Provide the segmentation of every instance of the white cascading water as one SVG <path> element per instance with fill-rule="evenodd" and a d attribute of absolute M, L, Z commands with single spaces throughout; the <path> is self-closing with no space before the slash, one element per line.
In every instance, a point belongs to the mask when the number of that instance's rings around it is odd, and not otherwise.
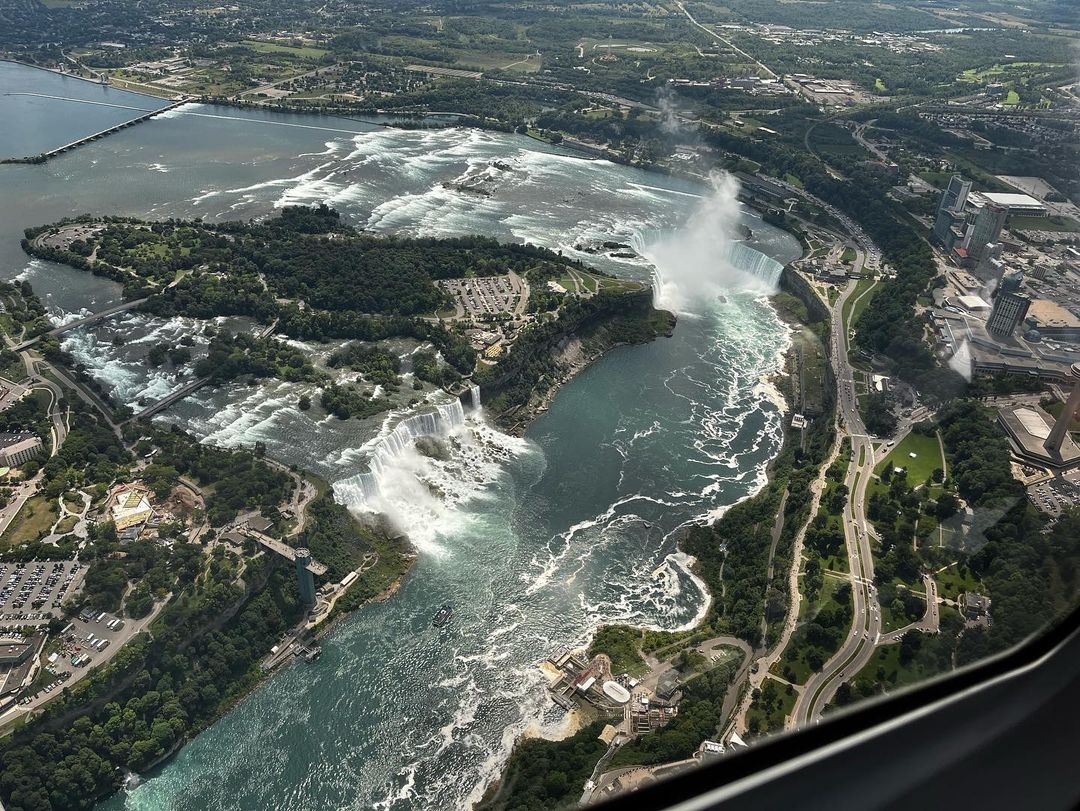
<path fill-rule="evenodd" d="M 391 428 L 359 450 L 368 457 L 368 470 L 334 483 L 336 499 L 355 510 L 376 512 L 385 515 L 422 551 L 439 554 L 445 551 L 436 537 L 451 531 L 463 517 L 458 508 L 470 499 L 478 497 L 501 472 L 506 459 L 527 449 L 526 441 L 500 433 L 482 419 L 478 387 L 471 387 L 471 409 L 467 413 L 460 399 L 436 405 L 433 410 L 404 417 Z M 423 439 L 430 440 L 421 451 L 417 443 Z"/>
<path fill-rule="evenodd" d="M 400 421 L 390 433 L 378 440 L 370 455 L 369 472 L 358 474 L 362 491 L 367 501 L 376 498 L 381 494 L 380 482 L 390 467 L 398 463 L 402 456 L 414 449 L 416 439 L 423 437 L 449 438 L 453 432 L 465 425 L 465 414 L 460 400 L 456 399 L 449 403 L 437 405 L 435 411 L 415 414 Z"/>
<path fill-rule="evenodd" d="M 721 171 L 710 176 L 713 192 L 702 199 L 685 226 L 677 230 L 653 232 L 649 237 L 636 235 L 633 247 L 654 265 L 656 307 L 684 314 L 700 314 L 711 307 L 718 297 L 727 292 L 745 291 L 771 293 L 775 291 L 783 268 L 782 264 L 738 240 L 736 230 L 743 214 L 738 200 L 739 183 L 732 175 Z"/>

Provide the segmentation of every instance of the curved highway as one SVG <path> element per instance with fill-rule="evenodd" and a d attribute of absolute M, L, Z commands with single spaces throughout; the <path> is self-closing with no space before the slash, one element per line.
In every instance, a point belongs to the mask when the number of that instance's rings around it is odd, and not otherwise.
<path fill-rule="evenodd" d="M 851 439 L 852 458 L 844 483 L 850 491 L 842 516 L 853 597 L 853 623 L 840 650 L 826 662 L 821 671 L 809 678 L 792 711 L 792 721 L 796 727 L 815 721 L 842 683 L 853 676 L 868 662 L 881 635 L 881 618 L 876 589 L 873 584 L 874 572 L 870 533 L 865 515 L 866 491 L 875 463 L 874 447 L 860 416 L 854 388 L 853 370 L 848 358 L 848 342 L 842 315 L 845 303 L 857 288 L 853 280 L 832 307 L 831 322 L 832 355 L 837 387 L 837 405 L 842 433 Z"/>

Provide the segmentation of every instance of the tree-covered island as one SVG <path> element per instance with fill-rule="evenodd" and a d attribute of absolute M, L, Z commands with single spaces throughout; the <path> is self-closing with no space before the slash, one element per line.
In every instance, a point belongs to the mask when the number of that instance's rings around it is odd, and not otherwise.
<path fill-rule="evenodd" d="M 505 427 L 519 430 L 545 403 L 557 385 L 611 346 L 646 341 L 671 330 L 673 316 L 653 309 L 649 286 L 612 277 L 546 249 L 476 236 L 446 239 L 377 236 L 356 231 L 330 207 L 287 207 L 263 222 L 142 221 L 130 218 L 85 216 L 26 231 L 22 247 L 33 256 L 77 267 L 121 283 L 126 299 L 139 301 L 142 310 L 160 317 L 184 316 L 201 319 L 244 315 L 266 326 L 263 335 L 215 334 L 206 355 L 192 363 L 193 374 L 217 385 L 243 375 L 318 383 L 321 407 L 341 418 L 373 416 L 394 406 L 403 384 L 401 362 L 379 342 L 406 338 L 423 344 L 413 361 L 413 389 L 422 390 L 422 380 L 459 395 L 472 383 L 480 386 L 492 416 Z M 301 351 L 268 336 L 272 333 L 305 342 L 352 341 L 329 357 L 326 370 L 315 368 Z M 192 353 L 161 346 L 150 352 L 153 364 L 191 360 Z M 342 383 L 334 379 L 333 370 L 359 372 L 358 380 Z"/>

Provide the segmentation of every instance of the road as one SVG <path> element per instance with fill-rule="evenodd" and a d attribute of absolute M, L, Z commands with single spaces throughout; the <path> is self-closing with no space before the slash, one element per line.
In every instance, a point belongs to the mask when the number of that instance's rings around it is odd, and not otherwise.
<path fill-rule="evenodd" d="M 842 515 L 853 596 L 853 622 L 841 648 L 823 667 L 820 672 L 811 676 L 797 699 L 791 717 L 793 726 L 803 726 L 815 721 L 832 698 L 840 684 L 852 677 L 868 662 L 881 635 L 881 619 L 876 590 L 873 584 L 874 572 L 870 532 L 865 515 L 866 491 L 876 459 L 874 448 L 859 414 L 842 315 L 844 304 L 857 286 L 851 281 L 833 306 L 831 333 L 833 361 L 838 391 L 837 405 L 843 430 L 851 440 L 852 459 L 844 482 L 850 493 Z"/>
<path fill-rule="evenodd" d="M 744 51 L 733 45 L 731 42 L 697 21 L 683 5 L 679 0 L 676 0 L 676 5 L 693 25 L 700 29 L 716 40 L 722 43 L 729 48 L 760 68 L 765 73 L 774 78 L 779 78 L 777 74 L 762 63 Z"/>
<path fill-rule="evenodd" d="M 857 124 L 852 134 L 854 139 L 858 144 L 872 153 L 880 160 L 884 162 L 891 162 L 889 156 L 879 147 L 866 139 L 864 133 L 867 127 L 871 127 L 875 124 L 877 119 L 873 119 L 863 123 Z"/>
<path fill-rule="evenodd" d="M 32 389 L 40 388 L 50 392 L 51 399 L 47 411 L 51 421 L 52 445 L 50 456 L 55 456 L 66 439 L 68 428 L 64 419 L 64 414 L 59 410 L 59 405 L 63 398 L 62 390 L 54 383 L 44 378 L 35 377 L 31 386 Z"/>

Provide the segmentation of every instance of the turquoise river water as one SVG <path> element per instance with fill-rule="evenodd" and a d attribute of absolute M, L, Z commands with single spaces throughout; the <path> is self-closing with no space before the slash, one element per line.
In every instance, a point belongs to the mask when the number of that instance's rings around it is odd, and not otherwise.
<path fill-rule="evenodd" d="M 613 351 L 566 385 L 522 439 L 502 435 L 475 412 L 430 391 L 420 413 L 345 423 L 293 407 L 306 386 L 273 382 L 259 387 L 201 392 L 162 418 L 180 422 L 204 440 L 229 445 L 265 442 L 271 454 L 327 477 L 340 500 L 359 514 L 374 508 L 386 513 L 415 540 L 420 559 L 392 600 L 357 611 L 327 637 L 320 661 L 280 672 L 154 774 L 102 805 L 108 809 L 466 808 L 497 775 L 516 738 L 526 730 L 553 735 L 565 728 L 564 712 L 547 699 L 538 663 L 558 645 L 582 643 L 599 623 L 619 620 L 665 629 L 690 626 L 710 599 L 674 546 L 673 529 L 716 513 L 756 490 L 780 444 L 780 406 L 765 379 L 778 371 L 789 336 L 765 297 L 782 264 L 799 255 L 799 244 L 709 188 L 601 161 L 584 160 L 521 136 L 467 130 L 403 131 L 348 119 L 233 110 L 192 104 L 40 165 L 0 166 L 0 277 L 29 279 L 60 321 L 118 299 L 115 284 L 26 257 L 17 244 L 23 228 L 82 212 L 217 218 L 263 217 L 282 204 L 328 202 L 358 226 L 378 232 L 418 235 L 482 233 L 556 248 L 622 276 L 657 282 L 660 302 L 681 311 L 674 337 Z M 127 314 L 108 325 L 67 334 L 64 345 L 125 403 L 161 395 L 182 384 L 182 377 L 149 368 L 143 358 L 153 343 L 199 332 L 199 323 Z M 0 62 L 0 116 L 46 102 L 49 129 L 0 130 L 0 154 L 28 154 L 94 129 L 68 110 L 98 109 L 64 97 L 113 103 L 117 92 L 57 76 Z M 422 429 L 455 438 L 457 450 L 445 463 L 415 454 L 407 440 Z M 754 236 L 734 249 L 716 236 L 727 216 L 749 224 Z M 627 259 L 575 250 L 606 241 L 635 245 L 644 258 Z M 438 631 L 429 622 L 437 606 L 448 600 L 456 606 L 454 623 Z M 9 88 L 57 98 L 4 96 Z M 107 339 L 117 330 L 130 339 L 121 347 Z M 484 194 L 459 190 L 462 183 L 482 185 Z M 157 103 L 136 95 L 135 108 Z"/>

